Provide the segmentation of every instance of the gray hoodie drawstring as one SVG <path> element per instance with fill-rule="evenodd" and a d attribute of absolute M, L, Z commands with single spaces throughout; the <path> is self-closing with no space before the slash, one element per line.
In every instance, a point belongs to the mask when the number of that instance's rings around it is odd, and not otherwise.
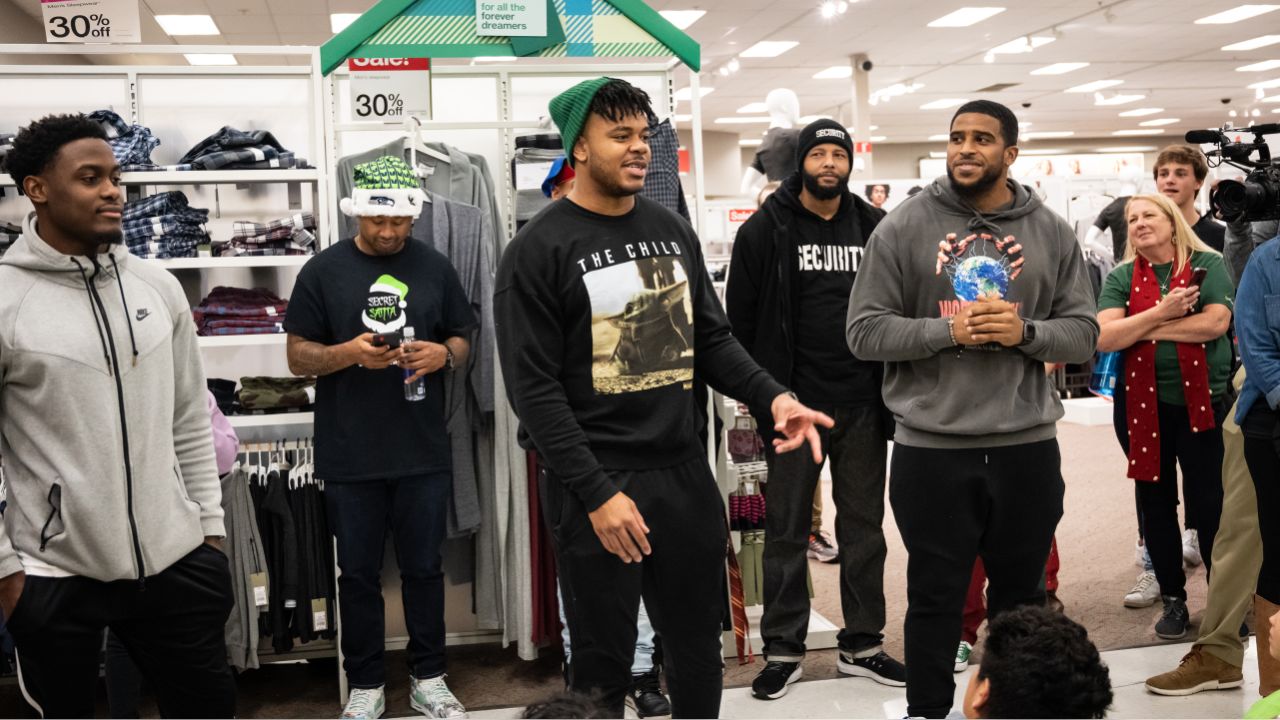
<path fill-rule="evenodd" d="M 108 372 L 112 371 L 112 365 L 101 322 L 96 306 L 93 301 L 91 282 L 89 278 L 86 274 L 86 269 L 75 257 L 71 257 L 71 260 L 78 268 L 85 286 L 90 301 L 90 305 L 103 352 Z"/>
<path fill-rule="evenodd" d="M 139 353 L 132 325 L 133 320 L 130 314 L 122 283 L 119 267 L 113 254 L 109 253 L 117 281 L 118 286 L 120 293 L 130 337 L 132 349 L 132 366 L 137 367 Z"/>

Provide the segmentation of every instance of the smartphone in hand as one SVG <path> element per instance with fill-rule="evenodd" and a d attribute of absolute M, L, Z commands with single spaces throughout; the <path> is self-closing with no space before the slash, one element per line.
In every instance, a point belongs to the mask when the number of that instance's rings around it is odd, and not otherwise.
<path fill-rule="evenodd" d="M 1203 267 L 1193 267 L 1189 286 L 1194 287 L 1201 287 L 1208 274 L 1208 269 Z"/>
<path fill-rule="evenodd" d="M 402 339 L 399 333 L 378 333 L 373 335 L 371 343 L 375 347 L 396 349 L 400 347 Z"/>

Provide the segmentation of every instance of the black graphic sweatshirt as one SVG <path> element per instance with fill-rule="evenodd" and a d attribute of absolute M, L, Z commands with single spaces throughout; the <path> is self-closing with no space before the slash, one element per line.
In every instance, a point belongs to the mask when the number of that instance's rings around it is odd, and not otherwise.
<path fill-rule="evenodd" d="M 698 438 L 699 414 L 692 389 L 695 375 L 716 390 L 757 407 L 765 407 L 786 390 L 754 362 L 733 336 L 705 269 L 699 240 L 686 221 L 653 201 L 637 195 L 635 209 L 622 216 L 600 216 L 564 199 L 552 204 L 524 226 L 506 250 L 497 269 L 494 304 L 497 345 L 509 399 L 521 422 L 520 440 L 524 447 L 537 450 L 549 469 L 593 511 L 619 491 L 604 471 L 667 468 L 695 458 L 704 452 Z"/>

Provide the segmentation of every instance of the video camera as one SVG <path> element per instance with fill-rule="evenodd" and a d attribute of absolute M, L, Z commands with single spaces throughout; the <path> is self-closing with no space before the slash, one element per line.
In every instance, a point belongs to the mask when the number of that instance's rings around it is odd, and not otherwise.
<path fill-rule="evenodd" d="M 1217 215 L 1230 222 L 1241 220 L 1252 222 L 1280 219 L 1280 160 L 1273 160 L 1263 136 L 1280 133 L 1280 124 L 1272 123 L 1235 130 L 1228 125 L 1221 129 L 1187 131 L 1185 138 L 1189 144 L 1216 144 L 1218 148 L 1205 153 L 1214 168 L 1224 162 L 1249 173 L 1243 181 L 1222 180 L 1211 194 L 1210 202 Z M 1227 133 L 1248 133 L 1254 136 L 1253 142 L 1232 142 Z M 1256 161 L 1250 158 L 1256 152 L 1258 157 Z M 1214 158 L 1220 159 L 1217 165 L 1212 164 Z"/>

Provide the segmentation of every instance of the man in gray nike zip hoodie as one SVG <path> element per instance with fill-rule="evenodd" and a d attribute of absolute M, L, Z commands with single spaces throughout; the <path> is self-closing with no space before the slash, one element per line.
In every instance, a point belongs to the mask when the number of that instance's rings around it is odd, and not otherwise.
<path fill-rule="evenodd" d="M 229 567 L 219 541 L 225 533 L 202 364 L 188 305 L 179 283 L 163 269 L 130 256 L 122 246 L 120 170 L 101 126 L 81 115 L 40 119 L 20 131 L 4 165 L 36 208 L 25 220 L 22 236 L 0 260 L 0 453 L 4 457 L 8 504 L 0 525 L 0 609 L 14 638 L 25 696 L 46 717 L 92 717 L 104 627 L 110 627 L 150 681 L 163 716 L 230 717 L 234 712 L 234 682 L 227 664 L 223 628 L 232 604 Z"/>
<path fill-rule="evenodd" d="M 989 579 L 989 613 L 993 616 L 1018 605 L 1044 603 L 1041 575 L 1062 510 L 1063 489 L 1055 424 L 1064 412 L 1044 363 L 1085 363 L 1093 354 L 1099 332 L 1094 302 L 1077 241 L 1068 225 L 1025 187 L 1008 179 L 1008 168 L 1017 157 L 1017 120 L 1008 108 L 986 100 L 962 105 L 952 120 L 948 152 L 948 174 L 892 211 L 871 236 L 851 296 L 845 333 L 852 353 L 862 360 L 886 362 L 883 397 L 896 422 L 895 446 L 890 471 L 890 501 L 908 553 L 908 608 L 905 625 L 908 715 L 944 718 L 954 696 L 953 663 L 961 632 L 961 614 L 975 558 L 982 557 Z"/>

